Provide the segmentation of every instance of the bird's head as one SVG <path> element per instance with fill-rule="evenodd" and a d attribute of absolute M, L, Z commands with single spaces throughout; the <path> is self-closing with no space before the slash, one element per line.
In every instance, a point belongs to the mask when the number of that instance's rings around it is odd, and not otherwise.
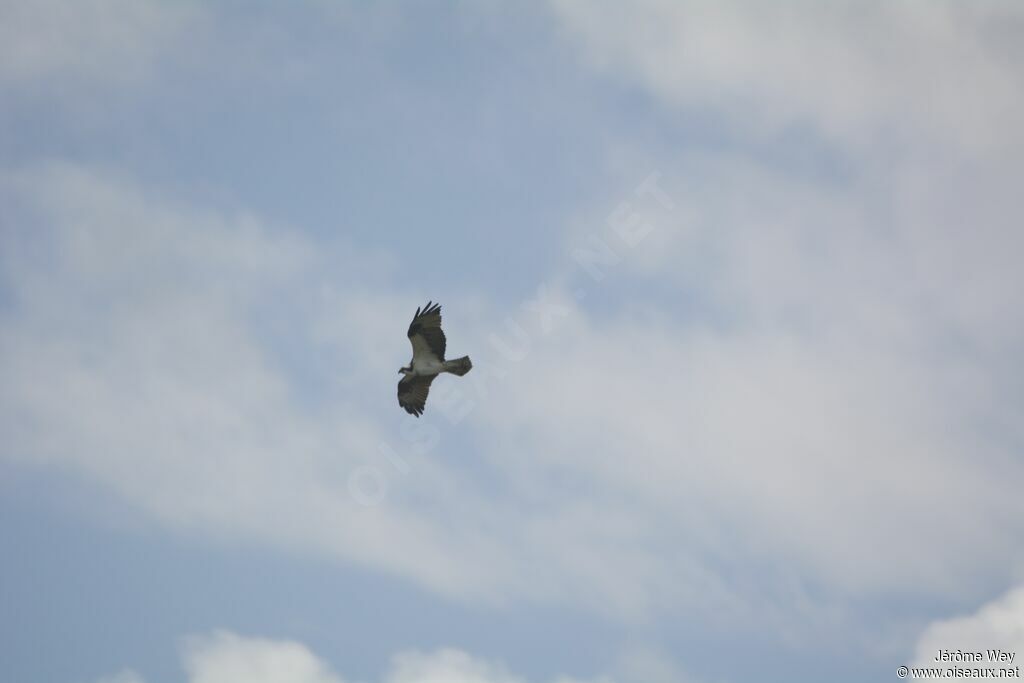
<path fill-rule="evenodd" d="M 412 367 L 410 366 L 408 367 L 401 367 L 398 371 L 400 374 L 409 375 L 412 373 Z"/>

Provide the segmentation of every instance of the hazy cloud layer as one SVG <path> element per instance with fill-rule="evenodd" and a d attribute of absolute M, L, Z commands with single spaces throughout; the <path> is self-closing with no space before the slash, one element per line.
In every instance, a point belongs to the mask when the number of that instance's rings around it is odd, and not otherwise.
<path fill-rule="evenodd" d="M 0 167 L 0 421 L 7 463 L 72 472 L 160 525 L 192 535 L 252 544 L 376 570 L 483 609 L 528 605 L 580 608 L 626 628 L 683 619 L 728 634 L 755 632 L 798 649 L 826 639 L 871 658 L 906 652 L 935 611 L 965 613 L 1020 582 L 1024 568 L 1020 406 L 1024 328 L 1020 176 L 1021 47 L 1012 38 L 1023 17 L 1010 3 L 808 3 L 777 8 L 650 1 L 628 5 L 554 2 L 558 33 L 589 75 L 650 98 L 649 130 L 629 130 L 602 151 L 619 190 L 583 188 L 548 238 L 532 233 L 530 252 L 553 264 L 539 281 L 517 283 L 522 301 L 497 295 L 494 283 L 410 277 L 425 266 L 403 239 L 359 245 L 241 209 L 214 208 L 154 174 L 146 179 L 70 152 Z M 159 3 L 0 3 L 0 85 L 145 82 L 189 22 L 201 22 L 209 48 L 217 20 Z M 473 374 L 436 382 L 424 421 L 411 420 L 395 405 L 396 368 L 409 360 L 403 331 L 415 307 L 430 297 L 444 302 L 451 351 L 473 356 Z M 251 640 L 224 633 L 191 641 L 184 659 L 190 681 L 259 680 L 282 667 L 319 683 L 343 680 L 301 644 Z M 386 683 L 441 679 L 507 683 L 521 679 L 457 651 L 398 657 Z M 918 653 L 965 634 L 1003 641 L 1017 601 L 1013 593 L 972 617 L 933 624 L 918 641 Z M 664 658 L 638 651 L 631 661 L 643 683 L 681 678 Z M 430 272 L 459 272 L 464 261 L 494 257 L 453 248 L 431 251 Z M 258 63 L 263 39 L 289 55 L 287 30 L 246 44 Z M 715 142 L 674 121 L 713 120 Z M 310 76 L 303 52 L 281 70 Z M 638 191 L 644 179 L 657 178 L 658 193 Z M 407 201 L 389 185 L 385 201 Z M 892 607 L 896 599 L 931 610 Z M 382 34 L 396 18 L 383 11 Z M 410 202 L 424 216 L 437 208 Z"/>
<path fill-rule="evenodd" d="M 6 188 L 34 223 L 35 236 L 5 250 L 16 304 L 3 328 L 6 432 L 19 446 L 11 455 L 73 467 L 175 526 L 311 550 L 383 568 L 460 598 L 569 600 L 633 617 L 685 605 L 722 618 L 766 618 L 779 609 L 787 622 L 806 622 L 816 611 L 800 583 L 766 568 L 785 564 L 828 594 L 870 596 L 895 591 L 939 596 L 1008 579 L 1018 558 L 1021 506 L 1013 492 L 1015 465 L 1003 439 L 978 440 L 984 420 L 1012 431 L 1012 406 L 1001 393 L 996 352 L 950 350 L 928 317 L 901 295 L 898 278 L 856 288 L 843 280 L 862 276 L 848 247 L 859 225 L 837 236 L 844 248 L 827 246 L 854 270 L 826 269 L 800 253 L 750 250 L 755 231 L 718 246 L 723 262 L 746 260 L 720 283 L 744 317 L 742 324 L 666 317 L 653 299 L 626 311 L 593 318 L 553 285 L 545 296 L 561 298 L 547 334 L 535 306 L 513 311 L 531 341 L 525 346 L 499 317 L 460 322 L 459 345 L 473 352 L 481 372 L 458 390 L 472 412 L 452 428 L 440 390 L 433 421 L 394 431 L 390 361 L 407 355 L 399 334 L 392 354 L 378 342 L 408 321 L 399 296 L 386 290 L 348 289 L 348 279 L 324 279 L 310 244 L 250 218 L 218 217 L 152 200 L 143 191 L 83 169 L 52 167 L 11 178 Z M 486 490 L 444 457 L 459 429 L 475 436 L 474 458 L 500 474 L 503 486 Z M 353 494 L 353 472 L 367 464 L 386 477 L 383 504 L 365 508 Z M 864 262 L 883 262 L 891 253 L 865 236 Z M 298 399 L 306 375 L 316 377 L 317 405 Z M 395 448 L 409 474 L 387 460 L 381 441 Z M 762 266 L 794 277 L 777 281 L 755 275 Z M 296 349 L 309 365 L 304 371 L 288 364 Z M 288 308 L 286 330 L 267 322 Z M 1009 340 L 989 333 L 984 339 L 998 350 Z M 472 303 L 451 309 L 468 318 Z M 951 327 L 970 341 L 972 328 Z M 798 278 L 816 285 L 803 293 Z"/>

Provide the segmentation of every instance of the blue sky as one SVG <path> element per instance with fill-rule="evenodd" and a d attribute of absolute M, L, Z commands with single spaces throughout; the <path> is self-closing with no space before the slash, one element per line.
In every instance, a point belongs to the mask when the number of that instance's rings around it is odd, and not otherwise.
<path fill-rule="evenodd" d="M 894 680 L 897 666 L 928 662 L 939 648 L 1024 650 L 1024 537 L 1022 400 L 1021 129 L 1024 12 L 1012 2 L 795 2 L 770 8 L 754 2 L 514 3 L 172 3 L 153 0 L 0 1 L 0 550 L 0 679 L 84 683 L 697 683 Z M 405 325 L 427 299 L 443 302 L 450 355 L 472 355 L 472 374 L 438 380 L 419 422 L 395 405 L 396 369 L 408 361 Z"/>

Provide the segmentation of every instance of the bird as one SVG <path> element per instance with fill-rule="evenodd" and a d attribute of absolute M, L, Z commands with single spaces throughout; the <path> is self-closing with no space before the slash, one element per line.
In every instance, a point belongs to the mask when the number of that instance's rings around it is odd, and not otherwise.
<path fill-rule="evenodd" d="M 404 377 L 398 382 L 397 394 L 399 405 L 408 413 L 418 418 L 423 414 L 431 382 L 440 374 L 448 373 L 463 377 L 473 367 L 469 355 L 453 360 L 445 360 L 446 338 L 441 328 L 441 306 L 431 301 L 424 307 L 417 309 L 406 333 L 414 350 L 409 366 L 398 369 Z"/>

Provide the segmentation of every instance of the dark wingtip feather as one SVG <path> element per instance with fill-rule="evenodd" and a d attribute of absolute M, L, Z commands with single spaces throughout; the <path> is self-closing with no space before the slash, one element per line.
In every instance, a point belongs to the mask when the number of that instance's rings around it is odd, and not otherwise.
<path fill-rule="evenodd" d="M 441 305 L 430 300 L 425 306 L 417 308 L 416 314 L 414 316 L 414 320 L 422 315 L 425 316 L 440 312 L 441 308 Z"/>
<path fill-rule="evenodd" d="M 414 316 L 414 320 L 422 315 L 430 315 L 441 310 L 441 305 L 430 300 L 425 306 L 417 308 Z"/>

